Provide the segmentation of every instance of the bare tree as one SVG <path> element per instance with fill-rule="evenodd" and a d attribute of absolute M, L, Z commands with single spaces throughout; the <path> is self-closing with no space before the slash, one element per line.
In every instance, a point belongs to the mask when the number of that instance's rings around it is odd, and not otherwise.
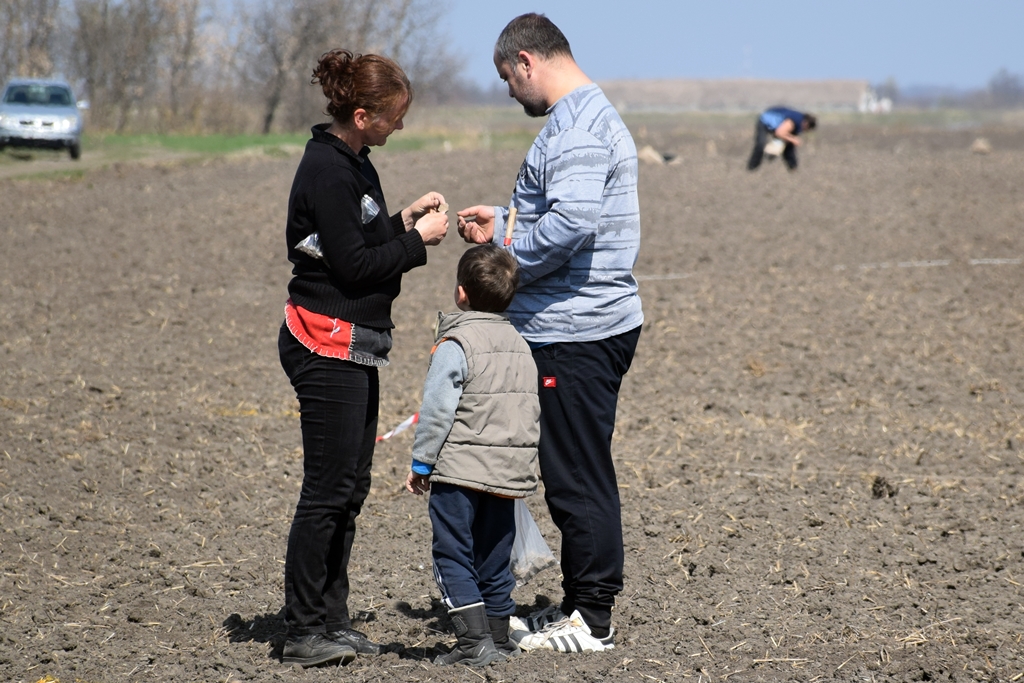
<path fill-rule="evenodd" d="M 303 128 L 325 110 L 321 89 L 310 85 L 317 58 L 328 50 L 341 47 L 360 53 L 374 52 L 395 58 L 412 78 L 419 102 L 443 100 L 456 84 L 460 67 L 441 32 L 446 0 L 241 0 L 229 8 L 226 0 L 0 0 L 0 79 L 13 75 L 42 76 L 63 72 L 74 83 L 84 84 L 78 95 L 91 99 L 90 128 L 113 130 L 262 130 Z"/>
<path fill-rule="evenodd" d="M 262 129 L 264 134 L 269 133 L 289 85 L 301 71 L 311 44 L 322 44 L 328 31 L 325 17 L 329 17 L 333 9 L 331 0 L 292 0 L 282 3 L 266 0 L 250 19 L 241 56 L 241 72 L 243 79 L 261 89 L 263 106 Z"/>
<path fill-rule="evenodd" d="M 448 3 L 425 0 L 383 0 L 372 4 L 376 11 L 372 25 L 366 34 L 373 37 L 365 49 L 389 55 L 401 64 L 415 85 L 418 101 L 435 102 L 447 100 L 462 68 L 461 60 L 449 49 L 442 31 L 444 17 L 448 9 Z"/>
<path fill-rule="evenodd" d="M 53 75 L 55 68 L 55 59 L 53 41 L 57 29 L 60 0 L 1 0 L 0 5 L 0 78 L 6 79 L 13 75 L 29 77 L 43 77 Z"/>
<path fill-rule="evenodd" d="M 215 16 L 214 20 L 205 23 L 202 35 L 202 57 L 195 76 L 203 100 L 198 123 L 202 130 L 229 133 L 243 131 L 252 132 L 260 129 L 260 109 L 262 101 L 253 85 L 254 81 L 249 71 L 252 67 L 247 61 L 251 40 L 249 36 L 250 20 L 244 11 L 232 11 L 226 16 Z M 213 7 L 223 7 L 223 3 L 218 3 Z"/>
<path fill-rule="evenodd" d="M 74 18 L 75 24 L 72 56 L 73 64 L 78 74 L 85 82 L 85 87 L 91 99 L 91 120 L 100 125 L 104 124 L 109 75 L 113 70 L 114 55 L 106 47 L 112 30 L 108 23 L 108 3 L 104 0 L 74 0 Z"/>
<path fill-rule="evenodd" d="M 183 117 L 194 122 L 200 100 L 196 92 L 196 82 L 201 59 L 200 31 L 204 22 L 200 14 L 202 0 L 160 0 L 164 27 L 161 32 L 166 73 L 169 122 L 171 126 L 181 125 Z"/>
<path fill-rule="evenodd" d="M 421 86 L 430 85 L 458 70 L 458 64 L 438 34 L 438 26 L 445 6 L 429 0 L 290 0 L 274 3 L 267 0 L 249 19 L 241 72 L 263 95 L 263 132 L 268 133 L 279 118 L 294 128 L 308 124 L 310 113 L 322 106 L 322 98 L 316 90 L 309 87 L 311 74 L 319 56 L 330 49 L 346 48 L 355 52 L 384 54 L 401 63 L 420 93 Z"/>
<path fill-rule="evenodd" d="M 79 72 L 86 82 L 88 91 L 95 102 L 92 118 L 102 126 L 109 126 L 120 133 L 125 129 L 134 111 L 140 110 L 156 87 L 155 76 L 160 44 L 163 10 L 158 0 L 75 0 L 74 7 L 76 21 L 74 58 Z"/>

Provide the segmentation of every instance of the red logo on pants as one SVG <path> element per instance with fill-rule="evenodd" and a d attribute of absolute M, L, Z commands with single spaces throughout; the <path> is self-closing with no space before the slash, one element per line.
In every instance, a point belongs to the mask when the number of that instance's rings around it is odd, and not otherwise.
<path fill-rule="evenodd" d="M 542 377 L 542 384 L 543 388 L 556 388 L 557 382 L 556 377 Z"/>

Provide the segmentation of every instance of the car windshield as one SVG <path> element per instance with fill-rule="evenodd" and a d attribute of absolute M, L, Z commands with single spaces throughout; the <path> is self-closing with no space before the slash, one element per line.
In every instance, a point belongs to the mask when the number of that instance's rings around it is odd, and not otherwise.
<path fill-rule="evenodd" d="M 24 84 L 10 86 L 4 96 L 4 103 L 52 106 L 70 106 L 73 102 L 71 92 L 67 87 L 56 85 Z"/>

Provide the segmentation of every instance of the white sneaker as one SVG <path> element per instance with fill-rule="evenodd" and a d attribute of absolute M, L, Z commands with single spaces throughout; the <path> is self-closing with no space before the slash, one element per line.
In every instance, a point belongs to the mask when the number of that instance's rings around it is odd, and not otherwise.
<path fill-rule="evenodd" d="M 559 652 L 596 652 L 614 649 L 614 629 L 611 629 L 607 637 L 599 639 L 593 636 L 589 628 L 578 611 L 574 611 L 572 615 L 562 620 L 549 624 L 538 632 L 526 634 L 516 641 L 522 650 L 527 651 L 538 649 L 547 649 Z"/>
<path fill-rule="evenodd" d="M 560 621 L 565 620 L 567 615 L 564 614 L 557 605 L 548 605 L 550 606 L 537 611 L 526 617 L 518 617 L 514 616 L 510 617 L 510 633 L 516 632 L 533 633 L 541 630 L 549 624 Z"/>

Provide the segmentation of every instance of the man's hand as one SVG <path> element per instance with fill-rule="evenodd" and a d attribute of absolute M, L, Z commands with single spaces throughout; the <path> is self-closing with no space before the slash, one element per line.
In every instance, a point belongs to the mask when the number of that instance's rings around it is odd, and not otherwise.
<path fill-rule="evenodd" d="M 417 474 L 416 472 L 410 471 L 407 477 L 406 484 L 407 491 L 416 495 L 421 495 L 430 489 L 430 476 Z"/>
<path fill-rule="evenodd" d="M 478 205 L 457 211 L 459 233 L 467 243 L 478 244 L 488 243 L 493 239 L 494 229 L 494 207 Z"/>

